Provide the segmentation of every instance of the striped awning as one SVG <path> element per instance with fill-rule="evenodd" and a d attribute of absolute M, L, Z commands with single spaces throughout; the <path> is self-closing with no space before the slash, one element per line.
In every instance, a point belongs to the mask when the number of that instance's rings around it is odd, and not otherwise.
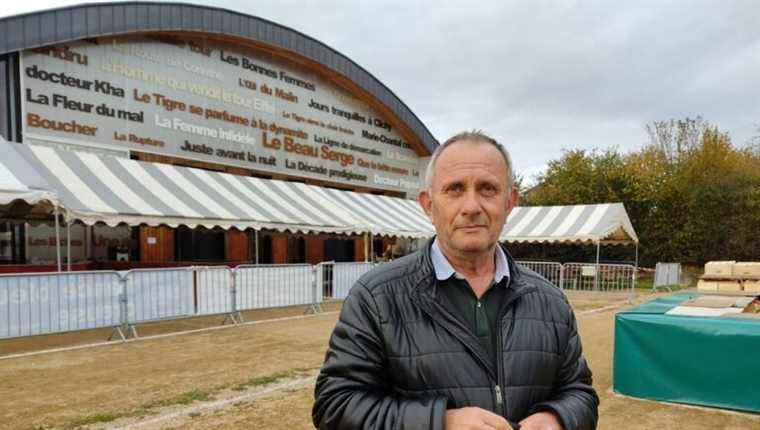
<path fill-rule="evenodd" d="M 426 238 L 435 235 L 434 228 L 418 203 L 414 200 L 331 189 L 322 189 L 327 197 L 334 200 L 338 204 L 352 212 L 356 218 L 362 220 L 363 226 L 363 231 L 382 236 L 396 236 L 416 238 Z"/>
<path fill-rule="evenodd" d="M 207 227 L 269 229 L 294 232 L 371 233 L 376 235 L 424 238 L 436 234 L 433 227 L 417 202 L 412 200 L 332 189 L 292 182 L 256 178 L 164 164 L 144 162 L 113 156 L 63 150 L 49 147 L 1 142 L 0 147 L 0 205 L 21 198 L 30 203 L 45 199 L 58 202 L 68 220 L 79 220 L 89 225 L 100 222 L 113 226 L 123 223 L 134 225 L 202 226 Z M 531 207 L 517 207 L 512 211 L 499 239 L 507 242 L 597 243 L 626 243 L 639 242 L 622 203 L 592 205 Z"/>
<path fill-rule="evenodd" d="M 514 208 L 508 219 L 500 237 L 501 241 L 516 242 L 555 243 L 593 243 L 614 244 L 637 243 L 638 238 L 622 203 L 608 203 L 589 205 L 519 207 Z"/>
<path fill-rule="evenodd" d="M 0 205 L 7 205 L 20 200 L 32 205 L 45 201 L 55 204 L 57 199 L 49 184 L 45 181 L 35 168 L 31 165 L 13 149 L 13 145 L 6 142 L 0 136 Z"/>
<path fill-rule="evenodd" d="M 298 183 L 262 179 L 163 164 L 144 162 L 106 155 L 62 150 L 44 146 L 3 143 L 6 152 L 13 153 L 30 164 L 58 195 L 67 218 L 90 224 L 101 222 L 113 226 L 123 223 L 134 225 L 202 226 L 206 227 L 270 229 L 297 232 L 356 232 L 361 224 L 351 213 L 323 196 L 321 188 Z M 15 174 L 15 165 L 6 165 L 8 169 Z"/>

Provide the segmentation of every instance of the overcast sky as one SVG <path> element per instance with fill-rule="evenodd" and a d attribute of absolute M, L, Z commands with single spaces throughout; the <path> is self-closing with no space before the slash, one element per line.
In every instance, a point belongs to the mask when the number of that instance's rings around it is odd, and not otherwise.
<path fill-rule="evenodd" d="M 517 171 L 529 180 L 544 168 L 549 160 L 560 158 L 563 149 L 616 147 L 627 152 L 648 142 L 644 126 L 651 121 L 700 115 L 730 135 L 737 146 L 745 146 L 760 126 L 760 1 L 629 1 L 496 2 L 323 1 L 236 1 L 204 0 L 202 4 L 222 7 L 274 21 L 312 36 L 348 56 L 375 76 L 401 98 L 440 141 L 463 129 L 481 128 L 505 144 L 512 153 Z M 82 3 L 77 1 L 24 0 L 2 3 L 0 16 Z"/>

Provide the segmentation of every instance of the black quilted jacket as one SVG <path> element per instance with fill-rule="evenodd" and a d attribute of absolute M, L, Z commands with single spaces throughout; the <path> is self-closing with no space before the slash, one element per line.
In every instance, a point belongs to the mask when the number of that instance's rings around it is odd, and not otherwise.
<path fill-rule="evenodd" d="M 553 411 L 558 417 L 565 430 L 587 430 L 596 429 L 598 398 L 592 386 L 591 373 L 584 359 L 573 313 L 563 293 L 537 274 L 520 266 L 508 255 L 511 280 L 500 315 L 497 368 L 493 366 L 477 339 L 460 319 L 451 314 L 436 295 L 435 277 L 427 244 L 422 250 L 374 269 L 358 280 L 343 305 L 339 320 L 331 337 L 325 361 L 317 380 L 312 418 L 315 426 L 321 429 L 399 429 L 444 430 L 445 409 L 476 406 L 498 413 L 514 423 L 537 411 Z"/>

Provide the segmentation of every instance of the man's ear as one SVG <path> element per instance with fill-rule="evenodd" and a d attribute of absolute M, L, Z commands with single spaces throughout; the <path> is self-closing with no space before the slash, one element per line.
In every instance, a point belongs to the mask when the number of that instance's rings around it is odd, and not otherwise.
<path fill-rule="evenodd" d="M 431 222 L 432 222 L 432 200 L 429 189 L 424 189 L 419 192 L 417 199 L 424 212 L 425 212 Z"/>
<path fill-rule="evenodd" d="M 519 199 L 519 192 L 517 188 L 518 187 L 513 186 L 509 196 L 508 195 L 507 204 L 507 216 L 517 204 Z"/>

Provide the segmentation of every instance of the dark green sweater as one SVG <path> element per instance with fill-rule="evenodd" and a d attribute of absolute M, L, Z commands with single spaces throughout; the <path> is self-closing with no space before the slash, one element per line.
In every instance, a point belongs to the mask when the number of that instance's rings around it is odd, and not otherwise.
<path fill-rule="evenodd" d="M 492 285 L 479 300 L 466 280 L 452 276 L 446 280 L 438 282 L 438 289 L 442 296 L 444 305 L 449 311 L 465 323 L 477 338 L 495 366 L 496 362 L 497 322 L 498 312 L 506 292 L 508 278 L 504 277 L 500 282 Z"/>

